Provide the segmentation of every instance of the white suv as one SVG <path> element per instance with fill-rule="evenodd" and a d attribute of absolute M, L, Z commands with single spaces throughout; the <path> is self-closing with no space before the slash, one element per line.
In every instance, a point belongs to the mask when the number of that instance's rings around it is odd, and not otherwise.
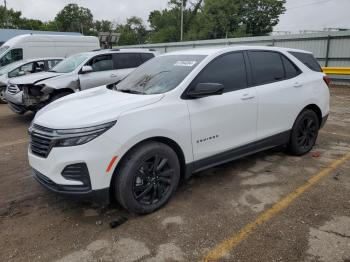
<path fill-rule="evenodd" d="M 34 177 L 43 185 L 53 191 L 68 195 L 107 199 L 110 195 L 132 213 L 149 213 L 159 208 L 167 202 L 175 192 L 181 178 L 188 178 L 192 173 L 266 149 L 285 144 L 293 155 L 303 155 L 311 150 L 316 140 L 319 130 L 326 121 L 329 111 L 329 98 L 328 81 L 312 54 L 306 51 L 269 47 L 231 47 L 218 49 L 195 49 L 162 55 L 147 62 L 133 72 L 113 90 L 100 87 L 75 94 L 54 102 L 38 112 L 30 127 L 31 141 L 28 153 L 30 164 L 34 170 Z"/>

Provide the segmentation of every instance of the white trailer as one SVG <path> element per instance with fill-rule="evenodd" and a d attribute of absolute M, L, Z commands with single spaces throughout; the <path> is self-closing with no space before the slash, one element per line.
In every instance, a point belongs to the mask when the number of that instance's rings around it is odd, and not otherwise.
<path fill-rule="evenodd" d="M 27 34 L 14 37 L 3 44 L 0 48 L 0 67 L 24 59 L 29 59 L 41 57 L 66 57 L 79 52 L 91 51 L 95 49 L 99 49 L 100 47 L 99 41 L 97 37 L 87 36 L 54 35 L 43 35 Z"/>

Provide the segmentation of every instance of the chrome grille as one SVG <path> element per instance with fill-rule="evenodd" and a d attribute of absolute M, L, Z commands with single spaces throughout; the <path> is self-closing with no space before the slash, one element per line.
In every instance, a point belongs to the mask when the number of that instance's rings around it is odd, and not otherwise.
<path fill-rule="evenodd" d="M 18 86 L 13 84 L 9 84 L 7 88 L 7 91 L 12 94 L 15 94 L 21 91 L 19 87 Z"/>
<path fill-rule="evenodd" d="M 34 124 L 30 131 L 31 138 L 30 147 L 32 153 L 36 155 L 41 157 L 46 158 L 50 152 L 54 142 L 53 137 L 54 139 L 54 130 L 40 126 Z"/>

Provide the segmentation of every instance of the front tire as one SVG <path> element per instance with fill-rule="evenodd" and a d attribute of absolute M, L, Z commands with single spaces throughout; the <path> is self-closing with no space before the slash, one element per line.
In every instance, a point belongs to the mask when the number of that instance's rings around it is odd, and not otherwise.
<path fill-rule="evenodd" d="M 157 142 L 147 142 L 138 146 L 129 153 L 124 159 L 115 175 L 116 177 L 114 187 L 115 191 L 115 195 L 119 203 L 130 212 L 138 214 L 145 214 L 150 213 L 158 209 L 168 202 L 175 192 L 177 188 L 180 178 L 180 167 L 179 160 L 173 149 L 163 143 Z"/>
<path fill-rule="evenodd" d="M 7 102 L 4 96 L 5 96 L 6 88 L 7 87 L 2 86 L 4 87 L 0 87 L 0 104 L 7 104 Z"/>
<path fill-rule="evenodd" d="M 52 102 L 61 98 L 68 95 L 73 94 L 69 92 L 60 92 L 56 94 L 51 97 L 50 102 Z"/>
<path fill-rule="evenodd" d="M 313 147 L 316 141 L 318 135 L 320 123 L 318 118 L 315 112 L 309 109 L 305 109 L 307 110 L 302 111 L 294 123 L 288 147 L 289 152 L 293 155 L 299 156 L 307 154 Z"/>

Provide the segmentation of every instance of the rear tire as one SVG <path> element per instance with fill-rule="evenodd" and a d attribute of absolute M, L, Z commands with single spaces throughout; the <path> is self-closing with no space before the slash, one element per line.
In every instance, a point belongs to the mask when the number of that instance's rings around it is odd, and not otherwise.
<path fill-rule="evenodd" d="M 316 113 L 310 109 L 306 109 L 300 113 L 295 122 L 293 126 L 289 144 L 288 145 L 288 151 L 293 155 L 299 156 L 307 154 L 313 147 L 316 141 L 318 135 L 320 123 Z"/>
<path fill-rule="evenodd" d="M 180 166 L 178 158 L 173 149 L 163 143 L 155 142 L 146 142 L 138 146 L 126 155 L 120 167 L 115 174 L 115 182 L 114 186 L 116 198 L 121 205 L 130 212 L 138 214 L 146 214 L 154 211 L 166 204 L 176 191 L 180 177 Z"/>

